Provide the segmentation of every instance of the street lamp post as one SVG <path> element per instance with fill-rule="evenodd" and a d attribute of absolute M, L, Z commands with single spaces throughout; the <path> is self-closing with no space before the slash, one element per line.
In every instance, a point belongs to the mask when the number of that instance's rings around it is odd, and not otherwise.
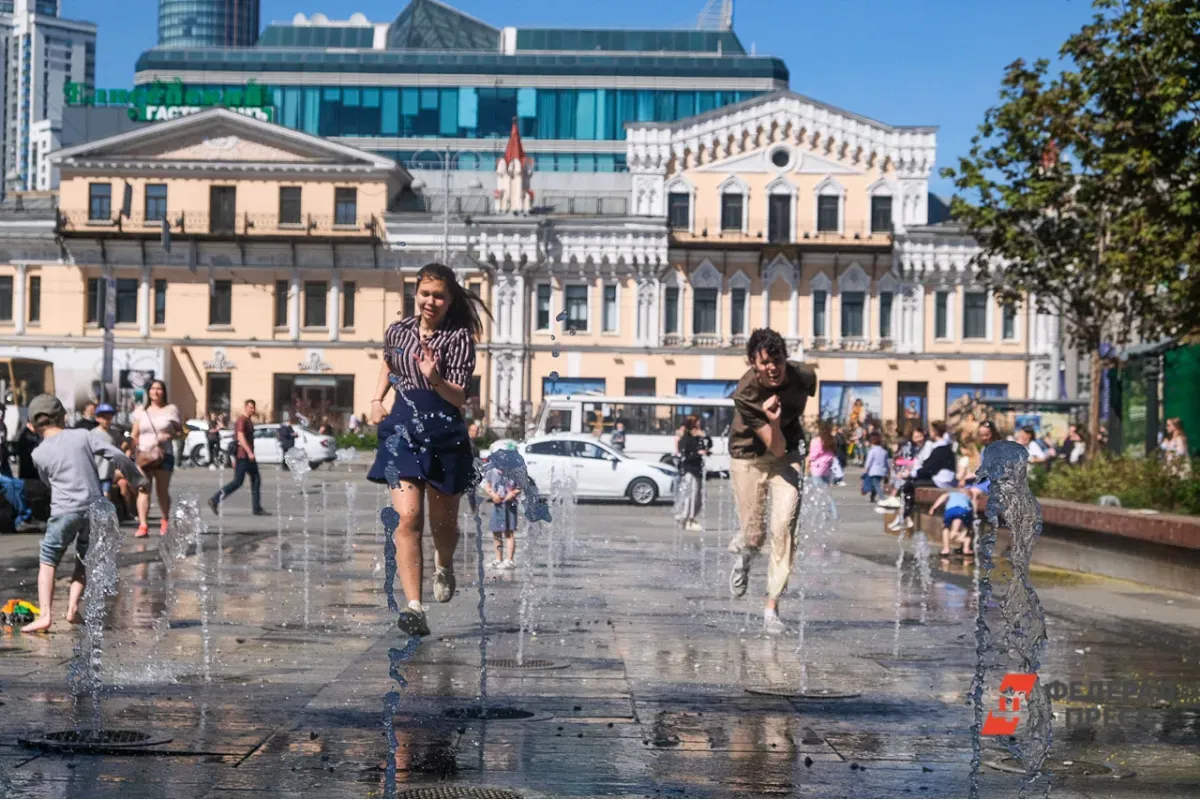
<path fill-rule="evenodd" d="M 448 146 L 440 151 L 430 149 L 416 152 L 409 163 L 410 169 L 422 169 L 422 163 L 419 157 L 424 153 L 429 153 L 434 155 L 443 175 L 443 199 L 441 262 L 449 267 L 450 251 L 449 235 L 451 198 L 450 183 L 451 170 L 457 166 L 464 155 L 472 155 L 482 164 L 482 157 L 473 150 L 460 150 L 454 151 Z M 479 190 L 483 188 L 482 182 L 477 178 L 473 178 L 467 187 L 472 190 Z M 424 182 L 418 178 L 411 183 L 412 188 L 419 189 L 425 186 Z"/>

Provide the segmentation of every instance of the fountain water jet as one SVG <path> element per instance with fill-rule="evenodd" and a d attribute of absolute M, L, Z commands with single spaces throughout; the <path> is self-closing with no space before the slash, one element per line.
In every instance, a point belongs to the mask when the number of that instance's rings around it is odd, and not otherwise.
<path fill-rule="evenodd" d="M 109 501 L 102 499 L 93 503 L 88 509 L 89 527 L 89 548 L 84 560 L 87 581 L 82 598 L 84 622 L 84 638 L 76 647 L 75 659 L 68 669 L 68 678 L 75 696 L 90 695 L 92 708 L 92 730 L 99 731 L 101 727 L 101 703 L 103 691 L 102 667 L 104 646 L 104 622 L 107 612 L 107 598 L 116 595 L 119 576 L 117 560 L 122 536 L 115 508 Z"/>

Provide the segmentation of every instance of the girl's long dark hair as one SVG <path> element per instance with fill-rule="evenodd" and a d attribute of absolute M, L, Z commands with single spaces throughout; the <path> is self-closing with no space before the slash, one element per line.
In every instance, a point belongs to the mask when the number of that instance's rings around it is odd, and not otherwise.
<path fill-rule="evenodd" d="M 149 408 L 152 403 L 150 391 L 156 384 L 162 387 L 162 395 L 163 407 L 169 404 L 167 386 L 163 380 L 159 379 L 154 379 L 147 387 L 146 391 L 144 408 Z"/>
<path fill-rule="evenodd" d="M 438 263 L 431 263 L 421 268 L 417 275 L 417 287 L 423 280 L 435 280 L 443 283 L 450 295 L 450 300 L 444 324 L 449 328 L 468 328 L 477 341 L 483 334 L 483 319 L 481 313 L 493 317 L 480 297 L 459 283 L 456 275 L 449 267 Z"/>

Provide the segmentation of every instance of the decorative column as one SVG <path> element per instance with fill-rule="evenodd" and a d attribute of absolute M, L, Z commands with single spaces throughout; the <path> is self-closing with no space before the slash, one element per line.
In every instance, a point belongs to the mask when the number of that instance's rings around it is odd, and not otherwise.
<path fill-rule="evenodd" d="M 289 335 L 292 341 L 298 341 L 300 337 L 301 291 L 300 275 L 298 270 L 293 270 L 290 276 L 288 302 L 289 308 L 288 313 Z"/>
<path fill-rule="evenodd" d="M 328 294 L 329 311 L 327 315 L 329 328 L 329 340 L 336 343 L 339 339 L 342 319 L 341 293 L 342 285 L 342 278 L 339 273 L 335 273 L 331 282 Z"/>
<path fill-rule="evenodd" d="M 141 337 L 146 338 L 150 337 L 151 321 L 151 268 L 146 264 L 142 269 L 138 292 L 138 309 L 139 331 Z"/>
<path fill-rule="evenodd" d="M 28 315 L 27 302 L 27 265 L 19 263 L 16 267 L 14 294 L 13 320 L 15 333 L 20 335 L 25 333 Z"/>

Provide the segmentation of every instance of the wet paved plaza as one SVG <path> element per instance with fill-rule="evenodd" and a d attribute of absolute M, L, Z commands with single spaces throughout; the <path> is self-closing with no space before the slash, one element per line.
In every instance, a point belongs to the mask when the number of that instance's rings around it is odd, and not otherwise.
<path fill-rule="evenodd" d="M 252 518 L 245 491 L 231 499 L 222 527 L 206 512 L 205 550 L 164 567 L 153 540 L 134 540 L 126 527 L 119 587 L 105 636 L 103 727 L 144 732 L 157 742 L 132 753 L 89 755 L 28 750 L 19 740 L 91 722 L 91 698 L 72 698 L 66 675 L 79 632 L 58 621 L 52 636 L 1 635 L 0 658 L 0 797 L 293 795 L 327 797 L 436 796 L 478 795 L 480 789 L 507 790 L 517 796 L 966 796 L 969 783 L 973 712 L 968 697 L 976 661 L 974 571 L 969 561 L 929 558 L 929 571 L 919 569 L 911 542 L 897 570 L 898 542 L 855 491 L 837 489 L 842 521 L 823 547 L 809 543 L 781 610 L 790 631 L 770 637 L 761 630 L 765 559 L 755 563 L 748 599 L 730 600 L 728 586 L 733 510 L 726 481 L 710 482 L 705 534 L 677 531 L 668 508 L 591 504 L 557 507 L 555 523 L 530 529 L 518 543 L 518 570 L 485 576 L 486 702 L 481 700 L 481 639 L 474 521 L 457 556 L 458 594 L 450 605 L 429 604 L 430 635 L 410 654 L 386 606 L 379 492 L 357 473 L 321 471 L 309 475 L 310 522 L 289 479 L 280 492 L 283 517 Z M 1039 673 L 1055 694 L 1053 744 L 1037 793 L 1060 797 L 1200 796 L 1200 598 L 1094 577 L 1034 570 L 1033 580 L 1046 610 L 1050 643 Z M 0 597 L 32 598 L 36 537 L 0 537 Z M 1004 770 L 1002 739 L 984 738 L 981 796 L 1015 796 L 1022 776 Z M 178 473 L 175 491 L 213 491 L 218 475 L 196 470 Z M 994 708 L 1004 660 L 992 655 L 986 698 Z M 482 702 L 493 708 L 520 719 L 471 719 Z M 267 472 L 263 502 L 275 510 L 277 472 Z M 355 483 L 355 510 L 346 512 L 346 480 Z M 798 619 L 804 586 L 803 647 Z"/>

